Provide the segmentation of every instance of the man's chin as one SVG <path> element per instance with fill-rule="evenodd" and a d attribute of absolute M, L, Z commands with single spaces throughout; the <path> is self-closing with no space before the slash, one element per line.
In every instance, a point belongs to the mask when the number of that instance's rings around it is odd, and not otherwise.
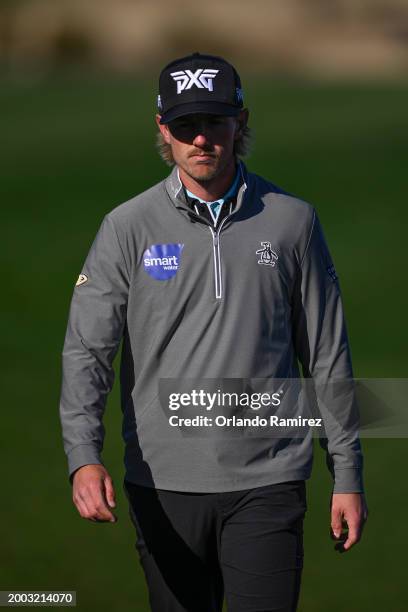
<path fill-rule="evenodd" d="M 213 162 L 212 164 L 211 162 L 207 163 L 200 162 L 190 166 L 190 173 L 189 171 L 190 176 L 196 180 L 205 181 L 210 180 L 214 178 L 219 174 L 219 170 L 218 166 Z"/>

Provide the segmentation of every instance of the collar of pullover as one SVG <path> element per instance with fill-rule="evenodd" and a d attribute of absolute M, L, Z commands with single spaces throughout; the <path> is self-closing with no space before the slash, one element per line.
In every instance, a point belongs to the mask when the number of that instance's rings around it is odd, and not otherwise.
<path fill-rule="evenodd" d="M 174 166 L 171 173 L 164 182 L 167 193 L 175 206 L 182 211 L 186 211 L 190 217 L 196 217 L 196 220 L 202 220 L 204 219 L 192 211 L 187 193 L 179 176 L 178 167 Z M 234 213 L 238 212 L 243 203 L 245 194 L 248 188 L 248 184 L 250 177 L 243 162 L 237 159 L 237 173 L 236 177 L 238 181 L 236 188 L 239 186 L 236 196 L 236 204 L 234 208 Z M 229 192 L 223 197 L 224 201 Z M 235 179 L 234 183 L 231 187 L 231 190 L 235 185 Z M 205 223 L 209 223 L 206 219 Z"/>
<path fill-rule="evenodd" d="M 200 204 L 204 205 L 204 216 L 209 216 L 215 225 L 219 220 L 220 215 L 222 211 L 225 215 L 229 213 L 222 210 L 224 203 L 232 202 L 235 201 L 238 189 L 240 178 L 240 172 L 238 167 L 236 167 L 235 177 L 227 192 L 220 198 L 213 201 L 207 201 L 197 196 L 185 187 L 186 193 L 191 206 L 194 208 L 195 205 Z"/>

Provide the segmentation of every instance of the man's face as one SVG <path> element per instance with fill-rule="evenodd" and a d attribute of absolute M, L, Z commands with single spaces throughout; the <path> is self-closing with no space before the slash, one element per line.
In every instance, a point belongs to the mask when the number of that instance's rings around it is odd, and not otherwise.
<path fill-rule="evenodd" d="M 211 114 L 192 114 L 183 116 L 164 125 L 159 124 L 160 115 L 156 115 L 156 121 L 166 143 L 170 145 L 175 162 L 188 176 L 198 181 L 208 181 L 220 175 L 230 164 L 234 163 L 234 144 L 236 139 L 240 137 L 242 127 L 245 120 L 244 111 L 238 118 Z"/>

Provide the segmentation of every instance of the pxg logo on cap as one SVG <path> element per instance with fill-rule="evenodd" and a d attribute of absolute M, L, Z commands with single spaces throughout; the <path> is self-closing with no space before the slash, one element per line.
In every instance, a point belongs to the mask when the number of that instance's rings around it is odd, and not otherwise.
<path fill-rule="evenodd" d="M 240 78 L 234 67 L 221 57 L 196 53 L 173 61 L 162 70 L 159 80 L 158 106 L 161 117 L 160 123 L 164 124 L 184 115 L 195 113 L 217 114 L 228 116 L 237 116 L 243 106 L 243 96 Z"/>
<path fill-rule="evenodd" d="M 181 94 L 186 89 L 190 89 L 193 85 L 199 88 L 205 88 L 213 92 L 213 80 L 219 71 L 214 69 L 199 69 L 194 73 L 190 70 L 172 72 L 171 75 L 177 84 L 177 95 Z"/>

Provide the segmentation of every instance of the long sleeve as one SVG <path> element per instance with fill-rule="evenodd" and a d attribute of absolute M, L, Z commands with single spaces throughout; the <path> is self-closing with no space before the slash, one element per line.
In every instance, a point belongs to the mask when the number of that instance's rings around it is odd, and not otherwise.
<path fill-rule="evenodd" d="M 312 378 L 315 396 L 320 415 L 323 419 L 326 438 L 320 439 L 320 445 L 327 450 L 326 460 L 328 467 L 334 478 L 334 492 L 363 492 L 362 473 L 363 458 L 358 433 L 358 412 L 354 390 L 351 359 L 339 284 L 319 220 L 314 210 L 311 230 L 305 251 L 299 265 L 299 273 L 293 296 L 293 323 L 295 347 L 305 378 Z"/>
<path fill-rule="evenodd" d="M 113 386 L 114 374 L 112 363 L 118 349 L 123 333 L 126 317 L 129 278 L 125 262 L 112 219 L 107 215 L 103 222 L 88 255 L 81 274 L 75 287 L 70 309 L 69 319 L 63 351 L 63 371 L 60 410 L 64 447 L 68 460 L 69 476 L 81 466 L 92 463 L 102 463 L 101 456 L 105 432 L 103 424 L 103 417 L 107 396 Z"/>

